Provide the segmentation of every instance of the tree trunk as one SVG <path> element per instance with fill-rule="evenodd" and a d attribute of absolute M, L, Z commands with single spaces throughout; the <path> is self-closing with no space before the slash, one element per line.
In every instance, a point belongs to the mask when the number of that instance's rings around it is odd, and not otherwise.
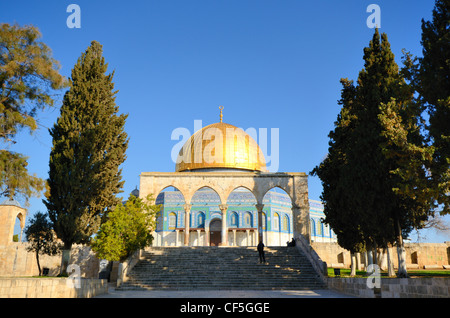
<path fill-rule="evenodd" d="M 356 257 L 355 253 L 351 253 L 351 271 L 350 276 L 352 276 L 352 277 L 356 275 Z"/>
<path fill-rule="evenodd" d="M 378 257 L 377 253 L 378 253 L 377 245 L 378 244 L 374 243 L 373 252 L 373 264 L 378 265 L 379 265 L 378 262 Z"/>
<path fill-rule="evenodd" d="M 70 261 L 71 249 L 71 245 L 64 245 L 64 247 L 62 251 L 61 268 L 60 272 L 60 276 L 64 276 L 68 275 L 67 270 Z"/>
<path fill-rule="evenodd" d="M 41 276 L 41 272 L 42 274 L 39 260 L 39 252 L 37 249 L 36 254 L 36 258 L 39 274 L 39 276 Z"/>
<path fill-rule="evenodd" d="M 408 276 L 406 268 L 406 252 L 402 242 L 400 246 L 399 244 L 397 247 L 398 261 L 399 261 L 398 272 L 398 277 L 403 278 L 409 277 Z"/>
<path fill-rule="evenodd" d="M 387 259 L 386 248 L 384 247 L 382 248 L 380 248 L 379 259 L 378 261 L 379 263 L 380 270 L 386 270 L 388 267 L 387 263 Z"/>
<path fill-rule="evenodd" d="M 366 268 L 365 266 L 366 272 L 368 267 L 368 266 L 372 264 L 373 264 L 372 249 L 369 247 L 366 252 Z"/>
<path fill-rule="evenodd" d="M 386 246 L 387 259 L 388 267 L 388 276 L 390 277 L 394 277 L 395 275 L 394 267 L 392 263 L 392 261 L 390 257 L 389 246 Z"/>
<path fill-rule="evenodd" d="M 361 270 L 362 266 L 361 265 L 361 253 L 359 252 L 354 254 L 356 258 L 356 270 Z"/>
<path fill-rule="evenodd" d="M 406 252 L 404 247 L 403 242 L 400 225 L 399 221 L 397 219 L 396 223 L 396 227 L 397 231 L 396 236 L 397 234 L 397 245 L 398 265 L 398 277 L 403 278 L 409 277 L 408 276 L 406 268 Z"/>

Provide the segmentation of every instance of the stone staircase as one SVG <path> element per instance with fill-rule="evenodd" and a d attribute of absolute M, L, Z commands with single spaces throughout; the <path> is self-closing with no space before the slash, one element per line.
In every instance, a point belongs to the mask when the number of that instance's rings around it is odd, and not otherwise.
<path fill-rule="evenodd" d="M 202 290 L 246 290 L 279 289 L 325 289 L 325 285 L 321 280 L 306 257 L 300 253 L 296 247 L 265 247 L 266 264 L 260 264 L 256 247 L 152 247 L 143 251 L 141 259 L 131 271 L 126 282 L 119 287 L 120 290 L 158 290 L 162 289 L 183 290 L 195 289 Z"/>

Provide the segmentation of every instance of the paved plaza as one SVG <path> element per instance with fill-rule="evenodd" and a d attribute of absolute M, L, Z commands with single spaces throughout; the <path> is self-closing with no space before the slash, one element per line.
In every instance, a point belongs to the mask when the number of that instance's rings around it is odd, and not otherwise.
<path fill-rule="evenodd" d="M 317 290 L 150 290 L 146 291 L 128 290 L 115 290 L 112 286 L 107 294 L 100 295 L 95 298 L 231 298 L 311 298 L 355 298 L 332 290 L 325 289 Z"/>

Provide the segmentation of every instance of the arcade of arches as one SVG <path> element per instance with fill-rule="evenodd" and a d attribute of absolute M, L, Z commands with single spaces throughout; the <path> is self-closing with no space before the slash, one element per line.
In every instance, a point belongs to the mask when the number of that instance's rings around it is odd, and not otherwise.
<path fill-rule="evenodd" d="M 257 241 L 267 242 L 267 238 L 264 238 L 264 211 L 264 197 L 272 189 L 277 187 L 285 191 L 291 200 L 292 208 L 292 232 L 288 235 L 295 237 L 301 234 L 308 240 L 310 239 L 310 228 L 307 177 L 305 173 L 275 173 L 232 171 L 193 171 L 189 172 L 141 172 L 139 196 L 145 198 L 149 193 L 157 197 L 166 187 L 173 187 L 177 189 L 182 197 L 184 222 L 184 228 L 176 230 L 176 235 L 182 238 L 176 237 L 177 242 L 181 241 L 183 245 L 191 245 L 190 235 L 200 235 L 200 228 L 190 229 L 192 223 L 191 212 L 195 195 L 199 189 L 206 188 L 211 189 L 217 196 L 220 213 L 215 218 L 212 214 L 209 219 L 205 221 L 205 216 L 201 214 L 196 215 L 206 223 L 202 231 L 206 231 L 201 245 L 219 245 L 226 246 L 237 241 L 231 236 L 236 236 L 236 229 L 228 227 L 234 223 L 233 212 L 228 210 L 229 205 L 227 201 L 231 193 L 238 188 L 244 188 L 251 192 L 255 200 L 254 206 L 257 211 L 257 218 L 250 228 L 245 229 L 247 237 L 246 242 L 250 241 L 252 245 L 257 245 Z M 170 228 L 175 231 L 176 217 L 172 214 L 162 220 L 167 222 Z M 245 223 L 251 223 L 251 220 Z"/>

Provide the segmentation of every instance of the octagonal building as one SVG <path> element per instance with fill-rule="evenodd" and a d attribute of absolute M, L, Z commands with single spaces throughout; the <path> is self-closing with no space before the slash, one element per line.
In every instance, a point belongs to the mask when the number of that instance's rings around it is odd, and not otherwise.
<path fill-rule="evenodd" d="M 258 212 L 255 206 L 257 202 L 252 192 L 244 187 L 240 187 L 231 192 L 226 200 L 227 211 L 224 218 L 220 208 L 221 202 L 218 194 L 208 186 L 197 190 L 189 202 L 190 210 L 186 218 L 185 201 L 183 195 L 178 189 L 171 187 L 159 193 L 156 199 L 156 204 L 161 204 L 161 211 L 158 217 L 153 246 L 256 246 L 258 242 Z M 255 140 L 242 129 L 222 121 L 222 112 L 220 122 L 209 125 L 195 132 L 187 141 L 179 152 L 175 167 L 175 172 L 186 174 L 198 172 L 231 172 L 235 173 L 244 172 L 267 173 L 266 162 L 263 153 Z M 263 230 L 263 241 L 266 246 L 285 246 L 293 237 L 293 216 L 291 198 L 282 190 L 274 187 L 264 195 L 260 230 Z M 335 235 L 319 221 L 323 214 L 320 208 L 320 202 L 314 201 L 311 223 L 311 241 L 335 241 Z M 185 241 L 186 228 L 189 233 L 188 242 Z M 227 232 L 225 236 L 223 231 Z"/>

